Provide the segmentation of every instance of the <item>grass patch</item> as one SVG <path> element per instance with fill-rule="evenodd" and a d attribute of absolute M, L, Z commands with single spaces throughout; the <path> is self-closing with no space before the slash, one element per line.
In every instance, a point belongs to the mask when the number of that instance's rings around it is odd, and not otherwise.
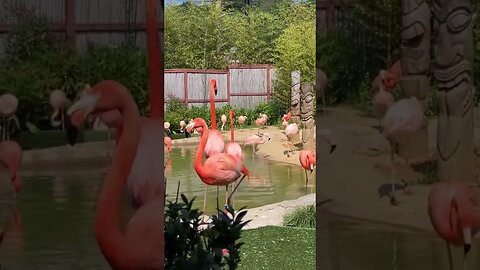
<path fill-rule="evenodd" d="M 238 269 L 272 269 L 276 270 L 305 269 L 315 269 L 315 253 L 316 233 L 315 229 L 267 226 L 255 229 L 247 230 L 243 231 L 242 236 L 242 241 L 246 243 L 241 247 L 241 261 Z"/>
<path fill-rule="evenodd" d="M 292 227 L 311 228 L 315 228 L 316 224 L 316 210 L 315 205 L 307 205 L 309 206 L 304 206 L 296 208 L 295 210 L 288 214 L 284 217 L 283 225 L 287 227 Z"/>

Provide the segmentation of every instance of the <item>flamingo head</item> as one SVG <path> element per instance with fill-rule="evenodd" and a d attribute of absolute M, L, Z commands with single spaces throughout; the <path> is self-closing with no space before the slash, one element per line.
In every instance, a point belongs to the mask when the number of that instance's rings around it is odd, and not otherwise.
<path fill-rule="evenodd" d="M 473 202 L 469 195 L 465 197 L 463 193 L 462 196 L 456 196 L 452 199 L 451 203 L 452 207 L 457 214 L 458 219 L 450 221 L 458 222 L 458 227 L 462 229 L 462 234 L 464 246 L 464 252 L 465 256 L 471 249 L 472 238 L 474 233 L 479 227 L 478 220 L 480 213 L 479 208 L 475 207 Z"/>
<path fill-rule="evenodd" d="M 204 119 L 200 118 L 196 118 L 185 127 L 187 128 L 185 128 L 188 133 L 191 133 L 192 131 L 192 129 L 197 129 L 202 128 L 202 132 L 204 128 L 205 130 L 206 128 L 206 123 Z"/>
<path fill-rule="evenodd" d="M 125 108 L 125 98 L 129 97 L 128 91 L 124 86 L 117 82 L 113 81 L 101 81 L 91 88 L 85 89 L 79 100 L 68 109 L 65 121 L 66 126 L 67 138 L 71 145 L 75 144 L 79 129 L 83 122 L 85 122 L 88 116 L 92 114 L 98 114 L 107 112 L 116 109 L 118 109 L 121 114 Z"/>
<path fill-rule="evenodd" d="M 264 137 L 268 138 L 268 141 L 272 140 L 271 139 L 270 135 L 268 133 L 264 133 L 263 136 Z"/>
<path fill-rule="evenodd" d="M 210 88 L 214 90 L 214 94 L 217 95 L 218 90 L 217 89 L 216 80 L 212 79 L 210 81 Z"/>

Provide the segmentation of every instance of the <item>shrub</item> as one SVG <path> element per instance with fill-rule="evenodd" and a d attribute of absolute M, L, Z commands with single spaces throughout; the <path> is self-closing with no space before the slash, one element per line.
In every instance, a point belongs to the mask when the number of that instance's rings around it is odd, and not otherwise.
<path fill-rule="evenodd" d="M 315 228 L 316 226 L 316 209 L 315 205 L 310 205 L 306 206 L 296 208 L 293 212 L 292 212 L 288 214 L 284 217 L 283 225 L 289 227 Z"/>
<path fill-rule="evenodd" d="M 199 230 L 201 218 L 201 213 L 196 209 L 191 209 L 195 198 L 190 201 L 182 194 L 181 196 L 182 202 L 178 202 L 178 190 L 176 202 L 169 201 L 165 209 L 165 269 L 225 269 L 226 265 L 230 269 L 236 269 L 240 261 L 240 247 L 244 244 L 239 241 L 243 227 L 251 221 L 242 221 L 247 212 L 246 210 L 240 209 L 235 216 L 234 210 L 230 208 L 227 214 L 218 209 L 218 215 L 212 217 L 212 226 L 202 231 Z M 228 251 L 228 254 L 223 254 L 224 249 Z M 228 214 L 232 215 L 231 219 Z"/>

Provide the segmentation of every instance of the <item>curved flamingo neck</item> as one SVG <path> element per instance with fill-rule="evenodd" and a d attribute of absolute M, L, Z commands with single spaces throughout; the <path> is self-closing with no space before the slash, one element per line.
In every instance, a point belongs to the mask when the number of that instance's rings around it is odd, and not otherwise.
<path fill-rule="evenodd" d="M 163 111 L 164 98 L 163 91 L 164 80 L 163 67 L 163 59 L 159 49 L 161 49 L 158 31 L 156 0 L 146 0 L 146 12 L 147 34 L 148 58 L 148 80 L 150 95 L 150 118 L 164 118 Z"/>
<path fill-rule="evenodd" d="M 111 167 L 106 177 L 97 207 L 94 225 L 95 229 L 95 235 L 100 248 L 106 259 L 112 264 L 119 255 L 115 253 L 119 248 L 124 249 L 128 245 L 124 239 L 120 229 L 121 203 L 124 189 L 126 185 L 128 176 L 131 170 L 140 138 L 140 117 L 138 109 L 131 96 L 125 98 L 121 111 L 123 120 L 123 131 L 119 141 L 117 150 Z"/>
<path fill-rule="evenodd" d="M 210 85 L 210 91 L 209 89 L 210 97 L 211 115 L 211 126 L 213 130 L 215 130 L 217 129 L 216 120 L 216 114 L 214 96 L 214 87 L 212 83 Z"/>
<path fill-rule="evenodd" d="M 230 132 L 231 138 L 230 137 L 231 142 L 234 142 L 234 131 L 233 116 L 233 110 L 230 110 L 229 121 L 230 119 L 230 130 L 231 128 Z"/>
<path fill-rule="evenodd" d="M 203 177 L 205 172 L 202 163 L 203 155 L 206 145 L 208 139 L 209 131 L 205 121 L 202 118 L 201 122 L 202 121 L 201 125 L 203 130 L 202 129 L 202 133 L 200 143 L 195 156 L 194 164 L 194 168 L 197 173 L 200 177 L 201 178 Z"/>

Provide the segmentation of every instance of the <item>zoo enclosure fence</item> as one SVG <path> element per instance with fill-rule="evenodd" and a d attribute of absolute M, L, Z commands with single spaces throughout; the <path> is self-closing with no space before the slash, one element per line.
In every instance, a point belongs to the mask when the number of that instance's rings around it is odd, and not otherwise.
<path fill-rule="evenodd" d="M 189 106 L 201 106 L 209 103 L 209 83 L 211 79 L 216 79 L 218 93 L 214 98 L 216 104 L 219 108 L 229 103 L 232 106 L 246 108 L 255 108 L 259 103 L 271 100 L 272 90 L 272 86 L 276 78 L 276 70 L 273 66 L 264 64 L 246 65 L 235 65 L 229 65 L 225 70 L 201 69 L 165 69 L 165 104 L 173 97 L 177 98 Z"/>

